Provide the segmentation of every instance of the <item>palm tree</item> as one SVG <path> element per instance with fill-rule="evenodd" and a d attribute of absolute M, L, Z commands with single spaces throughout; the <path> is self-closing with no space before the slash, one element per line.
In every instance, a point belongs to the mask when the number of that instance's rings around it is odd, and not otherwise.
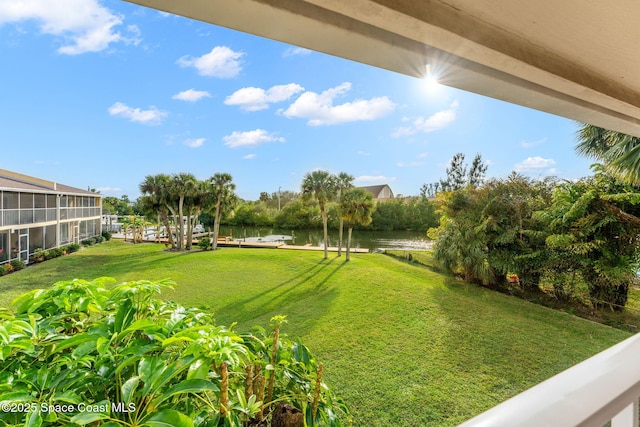
<path fill-rule="evenodd" d="M 361 188 L 350 188 L 343 193 L 340 202 L 341 217 L 347 221 L 348 231 L 346 254 L 346 261 L 350 261 L 350 254 L 352 230 L 355 224 L 367 225 L 372 222 L 372 215 L 375 208 L 375 204 L 371 193 Z"/>
<path fill-rule="evenodd" d="M 170 180 L 170 176 L 163 174 L 151 175 L 146 176 L 144 181 L 139 186 L 140 190 L 142 194 L 141 201 L 144 208 L 157 214 L 158 218 L 158 222 L 163 224 L 167 233 L 170 245 L 173 250 L 176 247 L 168 216 L 170 211 L 175 218 L 175 211 L 171 205 L 168 191 L 168 187 Z"/>
<path fill-rule="evenodd" d="M 324 236 L 324 259 L 328 259 L 328 237 L 326 205 L 330 202 L 335 199 L 336 191 L 335 177 L 327 171 L 318 170 L 306 174 L 301 185 L 303 199 L 307 202 L 313 199 L 317 201 L 321 212 Z"/>
<path fill-rule="evenodd" d="M 354 186 L 352 184 L 354 177 L 344 172 L 342 172 L 337 175 L 336 180 L 337 197 L 339 201 L 340 200 L 344 191 Z M 341 214 L 340 216 L 339 221 L 338 251 L 338 256 L 341 256 L 342 249 L 343 235 L 343 224 L 344 220 Z"/>
<path fill-rule="evenodd" d="M 178 200 L 178 220 L 177 224 L 178 232 L 178 241 L 177 250 L 184 250 L 185 231 L 184 228 L 185 223 L 184 218 L 184 204 L 185 198 L 190 197 L 195 190 L 197 180 L 194 175 L 187 173 L 180 173 L 172 176 L 169 186 L 169 193 Z"/>
<path fill-rule="evenodd" d="M 605 171 L 630 184 L 635 185 L 640 184 L 640 138 L 586 124 L 582 124 L 577 133 L 578 142 L 575 148 L 578 154 L 590 157 L 602 163 Z"/>
<path fill-rule="evenodd" d="M 197 181 L 196 184 L 195 190 L 188 200 L 191 208 L 190 218 L 191 219 L 189 223 L 187 241 L 188 246 L 187 249 L 191 249 L 191 243 L 193 239 L 193 231 L 198 222 L 200 214 L 206 209 L 208 209 L 215 205 L 215 192 L 211 182 L 204 180 L 206 181 Z"/>
<path fill-rule="evenodd" d="M 223 210 L 230 208 L 236 202 L 236 197 L 234 191 L 236 187 L 232 182 L 232 176 L 227 173 L 217 173 L 208 181 L 212 184 L 215 197 L 214 233 L 213 234 L 212 250 L 217 250 L 217 241 L 219 233 L 219 226 Z"/>

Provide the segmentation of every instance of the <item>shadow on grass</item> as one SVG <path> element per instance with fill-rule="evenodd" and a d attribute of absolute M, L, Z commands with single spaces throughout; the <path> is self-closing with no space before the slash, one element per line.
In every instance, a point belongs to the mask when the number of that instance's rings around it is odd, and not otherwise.
<path fill-rule="evenodd" d="M 299 304 L 308 305 L 306 300 L 313 298 L 313 311 L 320 313 L 325 312 L 333 299 L 337 296 L 335 291 L 322 292 L 330 278 L 344 265 L 344 262 L 332 269 L 312 288 L 313 281 L 335 262 L 335 258 L 326 260 L 324 259 L 294 276 L 280 283 L 270 286 L 263 291 L 232 303 L 217 310 L 216 317 L 219 313 L 225 317 L 232 317 L 236 319 L 256 319 L 268 313 L 273 313 L 292 309 Z"/>

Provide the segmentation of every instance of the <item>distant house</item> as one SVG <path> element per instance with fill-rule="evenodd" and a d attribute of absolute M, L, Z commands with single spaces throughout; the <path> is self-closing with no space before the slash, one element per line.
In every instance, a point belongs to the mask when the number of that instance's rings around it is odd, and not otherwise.
<path fill-rule="evenodd" d="M 368 186 L 362 187 L 358 187 L 369 191 L 373 196 L 374 200 L 381 201 L 395 198 L 390 186 L 385 184 L 383 185 Z"/>
<path fill-rule="evenodd" d="M 101 195 L 96 193 L 9 171 L 0 169 L 0 264 L 19 258 L 27 262 L 36 248 L 49 249 L 55 248 L 101 234 Z"/>

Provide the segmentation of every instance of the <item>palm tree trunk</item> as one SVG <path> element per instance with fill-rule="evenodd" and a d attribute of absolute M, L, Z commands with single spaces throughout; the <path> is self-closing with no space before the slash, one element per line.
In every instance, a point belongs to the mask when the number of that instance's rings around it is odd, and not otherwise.
<path fill-rule="evenodd" d="M 350 261 L 350 259 L 351 237 L 353 228 L 354 227 L 350 225 L 348 229 L 348 234 L 346 252 L 346 261 Z"/>
<path fill-rule="evenodd" d="M 339 225 L 338 248 L 338 257 L 342 256 L 341 255 L 342 250 L 343 230 L 343 224 L 344 220 L 343 220 L 342 216 L 340 216 Z"/>
<path fill-rule="evenodd" d="M 177 234 L 179 235 L 178 242 L 178 250 L 183 250 L 184 246 L 184 226 L 183 209 L 184 197 L 181 196 L 179 200 L 179 208 L 178 212 L 179 218 L 179 222 L 177 225 L 178 232 Z"/>
<path fill-rule="evenodd" d="M 219 231 L 220 218 L 221 214 L 221 200 L 219 197 L 216 207 L 216 209 L 214 221 L 214 227 L 213 238 L 212 247 L 214 251 L 217 250 L 217 243 Z"/>
<path fill-rule="evenodd" d="M 323 233 L 324 231 L 324 259 L 328 259 L 328 222 L 327 215 L 324 209 L 322 209 Z"/>

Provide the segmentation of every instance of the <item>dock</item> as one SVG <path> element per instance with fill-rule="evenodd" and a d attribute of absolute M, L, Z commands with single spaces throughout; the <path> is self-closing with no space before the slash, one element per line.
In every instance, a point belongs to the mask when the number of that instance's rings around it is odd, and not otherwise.
<path fill-rule="evenodd" d="M 268 242 L 250 241 L 234 240 L 228 236 L 219 236 L 217 240 L 217 247 L 251 248 L 280 249 L 291 250 L 322 251 L 325 249 L 321 246 L 303 245 L 288 245 L 282 242 Z M 169 242 L 168 238 L 164 237 L 156 237 L 151 239 L 145 239 L 145 241 L 150 242 L 159 243 L 167 245 Z M 192 245 L 195 246 L 199 243 L 199 238 L 208 236 L 208 233 L 198 233 L 193 235 L 193 240 Z M 364 248 L 351 248 L 350 253 L 368 253 L 370 249 Z M 338 248 L 330 246 L 328 249 L 329 252 L 338 252 Z M 118 238 L 123 239 L 122 235 L 114 234 L 113 238 Z M 346 252 L 346 246 L 342 248 L 343 252 Z"/>

